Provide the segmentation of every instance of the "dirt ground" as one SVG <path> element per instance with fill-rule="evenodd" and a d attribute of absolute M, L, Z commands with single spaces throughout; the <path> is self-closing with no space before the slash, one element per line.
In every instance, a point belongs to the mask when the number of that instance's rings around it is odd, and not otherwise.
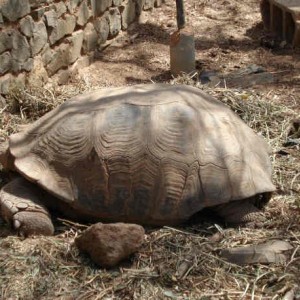
<path fill-rule="evenodd" d="M 219 73 L 238 72 L 251 65 L 258 65 L 275 78 L 273 82 L 244 87 L 208 86 L 198 83 L 197 76 L 173 78 L 169 71 L 169 34 L 176 29 L 175 14 L 175 1 L 167 0 L 162 7 L 142 14 L 139 24 L 131 25 L 128 32 L 119 37 L 104 50 L 98 53 L 93 64 L 82 70 L 64 86 L 48 86 L 41 90 L 13 91 L 9 98 L 9 105 L 0 110 L 0 139 L 4 140 L 9 134 L 18 130 L 19 125 L 28 123 L 72 96 L 88 90 L 104 87 L 129 85 L 139 83 L 166 82 L 171 84 L 184 83 L 194 85 L 213 95 L 231 107 L 251 127 L 266 138 L 272 150 L 271 157 L 274 167 L 273 178 L 277 191 L 265 210 L 269 220 L 261 229 L 237 228 L 227 228 L 210 220 L 196 220 L 179 227 L 167 227 L 147 230 L 145 242 L 140 251 L 118 267 L 108 271 L 97 267 L 85 256 L 79 253 L 73 243 L 74 239 L 85 226 L 62 219 L 55 219 L 56 233 L 55 237 L 37 237 L 22 239 L 14 235 L 4 223 L 0 221 L 0 299 L 190 299 L 300 299 L 300 172 L 300 157 L 299 144 L 292 144 L 291 139 L 300 139 L 300 133 L 290 126 L 296 118 L 300 119 L 300 50 L 277 42 L 272 46 L 273 37 L 264 32 L 259 7 L 259 0 L 240 1 L 234 0 L 185 0 L 188 24 L 194 29 L 196 48 L 197 72 L 212 71 Z M 219 254 L 222 249 L 264 242 L 273 239 L 288 241 L 294 249 L 286 262 L 279 264 L 260 264 L 240 266 L 225 261 Z M 8 175 L 1 171 L 0 176 L 1 186 L 7 181 Z"/>

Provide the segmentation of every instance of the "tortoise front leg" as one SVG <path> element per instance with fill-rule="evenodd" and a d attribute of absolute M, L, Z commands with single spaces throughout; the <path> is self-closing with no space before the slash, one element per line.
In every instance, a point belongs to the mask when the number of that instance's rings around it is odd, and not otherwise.
<path fill-rule="evenodd" d="M 261 227 L 266 220 L 265 216 L 259 208 L 257 208 L 253 202 L 253 198 L 247 199 L 234 201 L 214 207 L 213 210 L 227 223 L 235 225 L 245 225 L 249 227 Z"/>
<path fill-rule="evenodd" d="M 0 209 L 2 217 L 21 235 L 23 236 L 38 235 L 53 235 L 54 229 L 48 210 L 40 203 L 39 197 L 41 194 L 38 187 L 23 178 L 17 178 L 4 186 L 0 192 Z"/>

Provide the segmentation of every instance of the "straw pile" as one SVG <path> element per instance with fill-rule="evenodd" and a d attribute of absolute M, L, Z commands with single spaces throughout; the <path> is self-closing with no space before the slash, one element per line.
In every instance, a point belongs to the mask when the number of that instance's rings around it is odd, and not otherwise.
<path fill-rule="evenodd" d="M 155 299 L 282 299 L 293 293 L 300 293 L 296 286 L 299 282 L 300 272 L 300 174 L 300 163 L 299 146 L 284 146 L 288 138 L 289 128 L 292 119 L 299 117 L 296 112 L 283 105 L 273 103 L 270 95 L 265 95 L 256 91 L 210 88 L 201 86 L 188 76 L 171 81 L 171 84 L 183 83 L 195 85 L 213 95 L 231 107 L 254 130 L 265 137 L 271 146 L 274 169 L 273 178 L 278 190 L 266 209 L 268 220 L 262 229 L 233 228 L 223 228 L 212 221 L 204 220 L 195 220 L 180 227 L 167 227 L 147 230 L 146 239 L 140 251 L 116 269 L 108 270 L 98 268 L 86 257 L 80 254 L 73 244 L 73 240 L 86 226 L 59 219 L 55 220 L 57 234 L 53 237 L 37 237 L 24 240 L 12 235 L 4 223 L 0 224 L 0 298 L 5 299 Z M 10 134 L 18 130 L 19 125 L 31 122 L 71 96 L 90 89 L 81 82 L 76 82 L 71 85 L 30 90 L 15 90 L 11 92 L 9 104 L 0 110 L 0 139 L 4 139 Z M 257 265 L 240 267 L 224 261 L 218 254 L 221 249 L 243 245 L 259 243 L 274 238 L 289 241 L 294 247 L 294 251 L 289 261 L 283 265 Z M 0 174 L 4 184 L 6 176 Z"/>

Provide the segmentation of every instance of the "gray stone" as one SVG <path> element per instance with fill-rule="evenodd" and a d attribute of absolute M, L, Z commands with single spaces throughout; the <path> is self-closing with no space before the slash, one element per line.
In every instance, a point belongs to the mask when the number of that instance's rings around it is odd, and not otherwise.
<path fill-rule="evenodd" d="M 34 9 L 42 6 L 46 6 L 52 3 L 54 1 L 52 0 L 29 0 L 30 5 L 32 9 Z"/>
<path fill-rule="evenodd" d="M 113 5 L 116 6 L 120 6 L 122 4 L 122 0 L 113 0 Z"/>
<path fill-rule="evenodd" d="M 80 5 L 76 14 L 77 18 L 77 24 L 80 26 L 84 26 L 87 22 L 91 15 L 91 14 L 88 7 L 87 2 L 88 1 L 84 0 Z"/>
<path fill-rule="evenodd" d="M 146 0 L 139 0 L 134 2 L 136 2 L 136 8 L 137 16 L 138 16 L 142 13 L 144 5 Z"/>
<path fill-rule="evenodd" d="M 83 43 L 83 32 L 84 31 L 80 30 L 73 33 L 72 36 L 67 38 L 67 41 L 70 45 L 68 52 L 68 54 L 67 63 L 70 64 L 76 61 L 76 59 L 80 57 L 82 45 Z"/>
<path fill-rule="evenodd" d="M 154 7 L 156 7 L 156 8 L 161 6 L 163 2 L 163 0 L 155 0 L 154 3 Z"/>
<path fill-rule="evenodd" d="M 22 70 L 28 71 L 28 72 L 32 70 L 33 68 L 34 59 L 33 58 L 29 58 L 26 62 L 24 62 L 22 66 Z"/>
<path fill-rule="evenodd" d="M 24 88 L 25 86 L 26 77 L 25 74 L 18 74 L 16 78 L 14 78 L 14 85 L 18 87 L 19 88 Z"/>
<path fill-rule="evenodd" d="M 7 74 L 1 77 L 0 78 L 0 94 L 5 95 L 9 94 L 12 90 L 16 88 L 20 89 L 24 88 L 25 84 L 25 74 L 20 74 L 16 77 L 10 74 Z"/>
<path fill-rule="evenodd" d="M 123 30 L 127 29 L 130 24 L 135 20 L 136 16 L 136 6 L 134 1 L 133 0 L 129 0 L 127 1 L 126 1 L 123 7 L 123 10 L 121 14 L 122 20 L 122 28 Z"/>
<path fill-rule="evenodd" d="M 91 4 L 93 13 L 93 15 L 97 17 L 98 16 L 104 13 L 108 8 L 112 6 L 112 1 L 114 0 L 91 0 Z"/>
<path fill-rule="evenodd" d="M 1 3 L 1 9 L 3 16 L 7 18 L 10 21 L 15 21 L 20 18 L 30 13 L 30 8 L 29 1 L 27 0 L 2 0 Z"/>
<path fill-rule="evenodd" d="M 84 68 L 89 66 L 92 61 L 92 60 L 91 56 L 84 56 L 79 58 L 78 58 L 74 64 L 69 68 L 73 75 L 74 74 L 78 72 L 78 70 L 82 70 Z"/>
<path fill-rule="evenodd" d="M 57 72 L 60 69 L 64 67 L 68 66 L 68 58 L 70 45 L 68 44 L 62 44 L 60 45 L 54 49 L 52 58 L 48 65 L 47 64 L 46 69 L 47 71 L 49 76 L 51 76 Z"/>
<path fill-rule="evenodd" d="M 1 11 L 0 14 L 0 28 L 3 28 L 4 26 L 4 22 L 3 17 Z"/>
<path fill-rule="evenodd" d="M 45 8 L 43 7 L 32 11 L 31 14 L 31 15 L 35 21 L 38 21 L 43 17 L 45 12 Z"/>
<path fill-rule="evenodd" d="M 119 10 L 116 8 L 113 8 L 109 9 L 108 20 L 109 18 L 109 35 L 112 37 L 116 36 L 119 32 L 121 29 L 121 16 Z"/>
<path fill-rule="evenodd" d="M 105 43 L 108 37 L 109 33 L 109 25 L 108 14 L 105 14 L 101 17 L 96 19 L 95 24 L 94 23 L 95 28 L 99 35 L 99 44 L 101 44 Z"/>
<path fill-rule="evenodd" d="M 62 38 L 66 35 L 70 34 L 74 31 L 76 24 L 76 20 L 75 16 L 69 15 L 67 15 L 65 19 L 59 19 L 57 22 L 57 26 L 54 28 L 53 29 L 49 37 L 49 40 L 51 45 L 53 44 Z"/>
<path fill-rule="evenodd" d="M 5 98 L 3 96 L 2 97 L 0 93 L 0 110 L 6 107 L 7 106 L 7 102 Z"/>
<path fill-rule="evenodd" d="M 25 36 L 24 36 L 17 31 L 14 31 L 12 35 L 12 49 L 11 54 L 13 59 L 21 63 L 25 62 L 30 56 L 30 47 Z"/>
<path fill-rule="evenodd" d="M 0 77 L 0 94 L 5 95 L 7 95 L 9 93 L 10 87 L 12 83 L 13 79 L 13 76 L 11 74 L 7 74 L 5 75 Z"/>
<path fill-rule="evenodd" d="M 41 52 L 42 61 L 44 65 L 47 65 L 51 60 L 52 59 L 54 50 L 51 49 L 49 45 L 50 44 L 46 44 L 42 51 Z"/>
<path fill-rule="evenodd" d="M 32 56 L 34 56 L 42 50 L 46 43 L 48 38 L 46 27 L 43 21 L 39 21 L 34 24 L 33 32 L 33 36 L 30 40 L 31 50 L 32 52 Z"/>
<path fill-rule="evenodd" d="M 4 53 L 0 55 L 0 75 L 2 75 L 11 69 L 12 61 L 12 60 L 11 56 L 9 52 L 4 52 Z"/>
<path fill-rule="evenodd" d="M 65 4 L 63 3 L 65 2 L 57 2 L 59 3 L 55 3 L 54 6 L 56 13 L 58 18 L 62 16 L 67 10 L 67 8 Z"/>
<path fill-rule="evenodd" d="M 12 48 L 12 44 L 11 31 L 9 30 L 5 31 L 1 31 L 0 34 L 0 53 L 2 53 L 7 50 L 10 50 Z"/>
<path fill-rule="evenodd" d="M 80 1 L 81 0 L 70 0 L 66 3 L 68 8 L 68 9 L 70 13 L 74 13 Z"/>
<path fill-rule="evenodd" d="M 41 86 L 48 81 L 48 77 L 47 72 L 44 67 L 42 58 L 40 57 L 42 56 L 36 56 L 34 60 L 32 71 L 28 74 L 27 79 L 27 84 L 30 86 Z"/>
<path fill-rule="evenodd" d="M 88 23 L 85 28 L 84 31 L 83 49 L 83 53 L 85 54 L 96 49 L 98 41 L 98 35 L 94 27 L 91 23 Z"/>
<path fill-rule="evenodd" d="M 67 84 L 71 76 L 71 71 L 67 69 L 65 70 L 59 70 L 58 72 L 53 79 L 60 85 Z"/>
<path fill-rule="evenodd" d="M 144 4 L 143 9 L 146 10 L 152 9 L 154 6 L 154 1 L 156 0 L 144 0 Z"/>
<path fill-rule="evenodd" d="M 56 12 L 53 10 L 49 10 L 51 11 L 47 11 L 44 15 L 45 15 L 45 20 L 48 27 L 55 28 L 57 25 L 58 20 Z"/>
<path fill-rule="evenodd" d="M 34 22 L 31 16 L 27 16 L 23 18 L 22 18 L 20 22 L 20 29 L 22 33 L 28 37 L 32 37 L 33 32 Z"/>
<path fill-rule="evenodd" d="M 23 70 L 27 71 L 28 72 L 32 70 L 33 66 L 34 59 L 30 58 L 28 60 L 24 62 L 20 62 L 15 60 L 12 61 L 12 68 L 11 68 L 14 73 L 17 73 Z"/>

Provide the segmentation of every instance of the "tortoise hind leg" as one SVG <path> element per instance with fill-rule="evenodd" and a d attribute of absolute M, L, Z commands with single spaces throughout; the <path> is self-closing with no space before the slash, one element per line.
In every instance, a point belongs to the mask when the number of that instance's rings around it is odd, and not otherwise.
<path fill-rule="evenodd" d="M 261 227 L 266 220 L 265 216 L 262 212 L 254 203 L 253 198 L 235 201 L 234 201 L 214 207 L 213 210 L 227 223 L 235 225 L 242 225 L 244 224 L 250 227 Z"/>
<path fill-rule="evenodd" d="M 54 228 L 48 210 L 41 203 L 38 198 L 40 193 L 39 188 L 35 185 L 27 181 L 23 178 L 17 178 L 4 186 L 0 192 L 0 209 L 2 217 L 16 229 L 19 234 L 23 236 L 38 235 L 52 235 L 54 232 Z"/>

